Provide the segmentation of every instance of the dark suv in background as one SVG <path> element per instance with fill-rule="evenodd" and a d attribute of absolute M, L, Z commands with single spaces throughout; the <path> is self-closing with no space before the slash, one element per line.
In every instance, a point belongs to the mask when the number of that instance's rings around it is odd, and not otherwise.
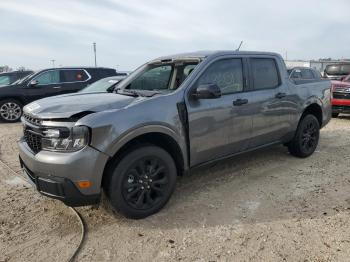
<path fill-rule="evenodd" d="M 0 121 L 11 122 L 15 122 L 19 120 L 22 114 L 22 109 L 24 105 L 39 99 L 52 96 L 76 92 L 84 88 L 88 85 L 100 79 L 111 76 L 117 75 L 116 69 L 104 68 L 74 67 L 76 68 L 54 68 L 42 70 L 31 74 L 24 78 L 10 85 L 4 86 L 0 86 Z"/>
<path fill-rule="evenodd" d="M 13 72 L 0 73 L 0 86 L 9 85 L 20 79 L 25 77 L 28 75 L 33 73 L 33 71 L 11 71 Z"/>

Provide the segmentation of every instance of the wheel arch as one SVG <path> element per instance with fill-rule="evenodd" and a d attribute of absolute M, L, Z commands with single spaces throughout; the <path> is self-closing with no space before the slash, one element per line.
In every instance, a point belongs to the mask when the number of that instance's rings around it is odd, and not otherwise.
<path fill-rule="evenodd" d="M 8 100 L 15 100 L 19 102 L 23 108 L 24 104 L 25 106 L 24 100 L 20 97 L 14 96 L 10 96 L 8 97 L 2 97 L 0 98 L 0 102 Z"/>
<path fill-rule="evenodd" d="M 102 186 L 106 183 L 111 174 L 111 171 L 115 164 L 121 159 L 129 152 L 135 149 L 144 145 L 152 145 L 159 146 L 170 154 L 174 160 L 176 165 L 179 176 L 183 175 L 188 166 L 187 167 L 186 154 L 187 154 L 177 139 L 167 131 L 156 129 L 150 128 L 148 127 L 148 132 L 138 132 L 137 130 L 130 133 L 133 135 L 128 135 L 120 140 L 114 148 L 112 156 L 110 157 L 105 166 L 102 178 Z"/>
<path fill-rule="evenodd" d="M 305 115 L 310 114 L 314 115 L 317 119 L 319 123 L 320 127 L 322 127 L 323 123 L 323 115 L 322 106 L 321 106 L 319 101 L 315 100 L 317 101 L 310 101 L 310 103 L 308 103 L 304 109 L 299 121 L 300 123 L 300 121 Z"/>

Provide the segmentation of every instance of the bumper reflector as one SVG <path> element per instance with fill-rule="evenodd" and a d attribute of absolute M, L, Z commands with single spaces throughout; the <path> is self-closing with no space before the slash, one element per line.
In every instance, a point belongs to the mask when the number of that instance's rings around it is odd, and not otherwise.
<path fill-rule="evenodd" d="M 81 188 L 87 188 L 91 187 L 92 183 L 89 181 L 81 181 L 77 182 L 78 187 Z"/>

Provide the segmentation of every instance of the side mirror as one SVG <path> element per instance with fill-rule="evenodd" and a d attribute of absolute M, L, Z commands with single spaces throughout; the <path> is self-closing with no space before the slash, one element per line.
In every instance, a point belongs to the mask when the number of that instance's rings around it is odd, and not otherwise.
<path fill-rule="evenodd" d="M 200 84 L 196 89 L 193 94 L 193 98 L 194 97 L 198 99 L 213 99 L 221 97 L 221 91 L 219 87 L 215 84 Z"/>
<path fill-rule="evenodd" d="M 29 85 L 30 87 L 34 87 L 38 85 L 39 84 L 38 80 L 34 80 L 30 81 Z"/>

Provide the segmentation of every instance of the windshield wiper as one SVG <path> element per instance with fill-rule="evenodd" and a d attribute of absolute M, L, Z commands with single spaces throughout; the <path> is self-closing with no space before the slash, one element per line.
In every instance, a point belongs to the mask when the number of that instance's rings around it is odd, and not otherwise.
<path fill-rule="evenodd" d="M 126 95 L 132 96 L 135 97 L 141 96 L 141 94 L 134 90 L 122 89 L 118 88 L 114 90 L 117 94 Z"/>

